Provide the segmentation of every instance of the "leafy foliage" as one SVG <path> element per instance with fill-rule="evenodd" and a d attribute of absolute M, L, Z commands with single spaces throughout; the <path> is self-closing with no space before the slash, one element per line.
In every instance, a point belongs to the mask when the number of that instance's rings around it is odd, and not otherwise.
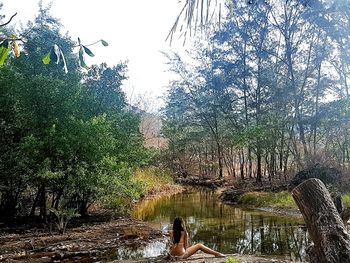
<path fill-rule="evenodd" d="M 18 44 L 19 41 L 26 43 L 23 36 L 23 38 L 18 38 L 14 35 L 8 36 L 8 34 L 1 35 L 0 36 L 0 66 L 3 66 L 11 50 L 12 50 L 17 59 L 20 55 L 20 48 Z M 63 51 L 61 47 L 58 42 L 52 45 L 49 52 L 41 59 L 46 66 L 52 62 L 58 65 L 61 65 L 65 73 L 69 71 L 66 63 L 66 59 Z M 48 11 L 49 13 L 50 6 L 44 8 L 41 1 L 39 3 L 39 12 L 41 13 L 41 17 L 36 17 L 36 23 L 41 25 L 42 27 L 50 25 L 58 24 L 58 20 L 54 18 L 49 16 Z M 80 63 L 81 67 L 88 69 L 88 67 L 85 62 L 84 57 L 85 53 L 92 57 L 94 56 L 91 50 L 86 46 L 81 44 L 80 38 L 78 38 L 79 49 L 78 56 Z M 90 44 L 90 46 L 101 42 L 103 46 L 108 46 L 108 43 L 104 40 L 99 40 L 94 43 Z M 4 27 L 10 23 L 13 17 L 17 15 L 17 13 L 11 17 L 9 21 L 3 24 L 0 24 L 0 27 Z M 45 25 L 42 22 L 46 19 L 47 24 Z M 26 32 L 22 35 L 26 36 Z M 2 6 L 1 4 L 0 9 L 1 11 Z"/>
<path fill-rule="evenodd" d="M 0 216 L 11 220 L 17 215 L 38 215 L 45 221 L 50 211 L 56 215 L 59 230 L 63 232 L 69 220 L 77 214 L 84 216 L 92 203 L 110 198 L 126 197 L 130 200 L 139 196 L 138 185 L 131 180 L 134 169 L 146 163 L 148 154 L 143 145 L 143 138 L 139 131 L 139 116 L 127 110 L 125 96 L 121 88 L 122 83 L 126 78 L 126 64 L 122 63 L 114 67 L 109 67 L 105 64 L 92 66 L 83 74 L 79 67 L 79 59 L 73 52 L 75 45 L 68 35 L 61 36 L 59 22 L 47 14 L 47 10 L 42 9 L 34 23 L 30 23 L 24 30 L 27 39 L 23 46 L 28 54 L 24 54 L 17 59 L 7 61 L 7 66 L 0 68 L 0 139 Z M 81 51 L 91 56 L 92 51 L 80 43 Z M 6 43 L 1 52 L 8 52 L 11 43 Z M 50 51 L 42 58 L 43 51 Z M 65 70 L 67 74 L 62 74 L 62 65 Z M 108 43 L 101 40 L 103 46 Z"/>

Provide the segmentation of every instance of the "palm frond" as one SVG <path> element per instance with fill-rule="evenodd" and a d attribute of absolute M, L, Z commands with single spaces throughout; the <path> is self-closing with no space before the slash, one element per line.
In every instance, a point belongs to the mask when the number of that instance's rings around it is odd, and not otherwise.
<path fill-rule="evenodd" d="M 192 36 L 192 32 L 196 32 L 198 28 L 203 29 L 210 22 L 214 22 L 218 17 L 219 23 L 222 16 L 222 6 L 225 2 L 225 0 L 183 0 L 184 4 L 171 29 L 170 30 L 166 40 L 172 42 L 174 36 L 178 30 L 180 24 L 180 29 L 179 31 L 183 37 Z"/>

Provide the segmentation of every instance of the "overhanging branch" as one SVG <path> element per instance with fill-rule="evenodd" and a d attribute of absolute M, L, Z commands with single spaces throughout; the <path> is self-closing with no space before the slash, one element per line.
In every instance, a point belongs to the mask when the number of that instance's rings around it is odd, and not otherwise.
<path fill-rule="evenodd" d="M 15 14 L 11 16 L 11 17 L 6 23 L 2 24 L 0 24 L 0 27 L 3 27 L 9 24 L 12 20 L 17 14 L 17 11 Z"/>

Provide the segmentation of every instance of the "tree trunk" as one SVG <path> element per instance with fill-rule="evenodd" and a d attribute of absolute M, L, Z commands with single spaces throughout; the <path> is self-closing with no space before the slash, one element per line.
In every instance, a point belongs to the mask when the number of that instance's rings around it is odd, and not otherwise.
<path fill-rule="evenodd" d="M 244 164 L 245 162 L 244 157 L 244 153 L 242 149 L 239 153 L 240 170 L 241 178 L 243 181 L 245 177 L 244 176 Z"/>
<path fill-rule="evenodd" d="M 18 203 L 18 201 L 12 193 L 6 192 L 4 193 L 2 197 L 2 203 L 0 203 L 0 217 L 5 219 L 7 223 L 12 223 L 14 218 L 15 218 L 16 212 L 16 207 Z"/>
<path fill-rule="evenodd" d="M 79 214 L 83 217 L 87 216 L 88 214 L 88 201 L 83 199 L 80 204 L 79 210 Z"/>
<path fill-rule="evenodd" d="M 217 148 L 218 158 L 219 174 L 219 179 L 223 178 L 223 170 L 222 155 L 222 149 L 220 144 L 217 139 L 216 143 L 217 141 Z"/>
<path fill-rule="evenodd" d="M 31 209 L 30 216 L 30 217 L 34 217 L 35 215 L 35 210 L 37 206 L 38 201 L 41 193 L 41 187 L 39 187 L 35 198 Z"/>
<path fill-rule="evenodd" d="M 262 177 L 261 162 L 262 164 L 261 160 L 262 158 L 261 151 L 260 142 L 258 142 L 257 153 L 257 174 L 256 181 L 257 183 L 261 183 L 262 181 Z"/>
<path fill-rule="evenodd" d="M 253 174 L 252 171 L 253 173 L 252 169 L 253 171 L 252 166 L 252 160 L 251 149 L 249 145 L 248 152 L 247 160 L 248 162 L 248 169 L 247 173 L 249 177 L 249 178 L 253 178 Z"/>
<path fill-rule="evenodd" d="M 350 262 L 350 238 L 328 191 L 322 182 L 318 179 L 313 178 L 304 182 L 292 190 L 292 194 L 303 216 L 309 233 L 314 245 L 311 250 L 308 251 L 311 263 L 329 263 Z"/>
<path fill-rule="evenodd" d="M 41 191 L 40 194 L 40 217 L 43 221 L 44 223 L 46 220 L 47 213 L 46 204 L 46 189 L 44 184 L 43 184 L 40 191 Z"/>

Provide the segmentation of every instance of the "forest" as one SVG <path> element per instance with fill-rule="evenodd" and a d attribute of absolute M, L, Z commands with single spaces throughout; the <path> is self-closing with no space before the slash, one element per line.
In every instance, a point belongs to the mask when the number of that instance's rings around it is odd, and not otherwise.
<path fill-rule="evenodd" d="M 274 178 L 288 177 L 311 163 L 325 162 L 345 168 L 349 167 L 349 92 L 348 83 L 349 57 L 348 53 L 349 35 L 348 2 L 338 1 L 337 10 L 308 8 L 296 1 L 271 1 L 271 4 L 258 4 L 251 8 L 247 4 L 234 1 L 234 15 L 229 15 L 219 27 L 210 29 L 205 38 L 199 39 L 193 49 L 184 58 L 177 54 L 169 55 L 170 68 L 179 77 L 171 83 L 164 113 L 165 117 L 164 133 L 169 140 L 169 151 L 175 168 L 185 174 L 199 174 L 205 176 L 227 176 L 238 177 L 242 179 L 255 177 L 257 182 L 261 182 L 263 177 Z"/>
<path fill-rule="evenodd" d="M 335 263 L 350 262 L 350 236 L 347 230 L 350 213 L 350 96 L 350 2 L 346 0 L 271 0 L 267 1 L 213 0 L 181 0 L 181 8 L 173 25 L 169 18 L 169 46 L 178 38 L 184 42 L 183 51 L 163 52 L 171 76 L 162 108 L 152 113 L 129 101 L 123 88 L 129 77 L 127 60 L 114 65 L 103 63 L 89 66 L 85 58 L 100 55 L 93 50 L 98 46 L 109 49 L 108 40 L 96 38 L 93 43 L 87 43 L 65 31 L 59 19 L 52 15 L 51 5 L 46 6 L 40 0 L 35 18 L 19 29 L 11 21 L 17 14 L 5 14 L 0 5 L 0 262 L 166 262 L 176 260 L 184 262 L 320 262 Z M 185 243 L 184 252 L 179 256 L 173 247 Z M 176 220 L 180 220 L 181 229 L 177 237 Z"/>
<path fill-rule="evenodd" d="M 125 96 L 121 89 L 122 82 L 126 79 L 127 65 L 123 62 L 110 68 L 107 64 L 95 65 L 84 71 L 79 65 L 79 58 L 72 52 L 76 44 L 68 35 L 61 35 L 59 22 L 48 14 L 48 9 L 41 7 L 39 14 L 21 34 L 26 35 L 22 47 L 29 55 L 23 54 L 17 58 L 8 58 L 1 70 L 0 81 L 1 91 L 1 108 L 0 215 L 11 221 L 17 214 L 33 216 L 39 208 L 39 216 L 45 221 L 50 208 L 57 210 L 61 207 L 78 212 L 82 215 L 86 214 L 89 206 L 95 201 L 110 195 L 137 197 L 139 189 L 129 180 L 133 169 L 151 162 L 153 152 L 144 148 L 142 135 L 139 131 L 139 116 L 128 109 Z M 62 63 L 46 65 L 42 62 L 42 58 L 55 44 L 63 50 L 66 66 L 69 70 L 65 75 Z"/>

